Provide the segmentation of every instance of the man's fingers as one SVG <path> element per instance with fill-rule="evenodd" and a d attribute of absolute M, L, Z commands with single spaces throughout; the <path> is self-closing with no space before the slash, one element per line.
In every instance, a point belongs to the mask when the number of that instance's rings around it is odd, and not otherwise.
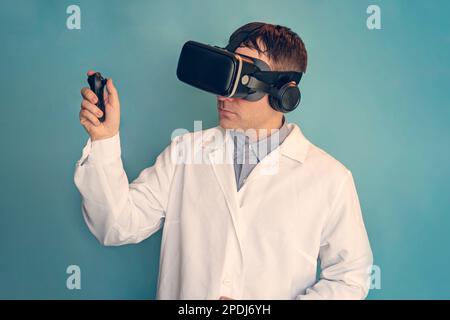
<path fill-rule="evenodd" d="M 88 76 L 95 74 L 96 72 L 92 70 L 88 70 L 87 75 Z"/>
<path fill-rule="evenodd" d="M 94 114 L 89 111 L 85 109 L 82 109 L 80 112 L 80 123 L 83 118 L 86 119 L 94 125 L 97 126 L 99 126 L 101 122 L 99 120 Z"/>
<path fill-rule="evenodd" d="M 85 109 L 96 115 L 97 117 L 101 117 L 103 114 L 103 112 L 95 105 L 91 103 L 87 100 L 83 99 L 82 103 L 81 104 L 81 109 Z"/>
<path fill-rule="evenodd" d="M 98 101 L 98 99 L 94 92 L 87 87 L 83 87 L 81 90 L 81 94 L 83 98 L 89 100 L 91 103 L 96 104 Z"/>

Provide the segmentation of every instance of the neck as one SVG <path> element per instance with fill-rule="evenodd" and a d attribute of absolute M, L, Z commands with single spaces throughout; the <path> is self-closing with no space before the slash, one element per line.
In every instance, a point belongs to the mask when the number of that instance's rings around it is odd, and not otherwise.
<path fill-rule="evenodd" d="M 264 124 L 253 130 L 248 130 L 250 131 L 249 138 L 252 141 L 256 141 L 269 137 L 273 132 L 274 131 L 279 129 L 282 127 L 284 115 L 279 116 L 281 117 L 275 117 Z"/>

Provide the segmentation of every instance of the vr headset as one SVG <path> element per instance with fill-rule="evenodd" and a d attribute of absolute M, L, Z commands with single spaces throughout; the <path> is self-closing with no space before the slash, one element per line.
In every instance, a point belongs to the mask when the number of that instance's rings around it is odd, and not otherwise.
<path fill-rule="evenodd" d="M 224 48 L 208 45 L 193 41 L 189 41 L 184 44 L 179 59 L 177 69 L 177 76 L 179 80 L 199 89 L 224 97 L 240 98 L 250 101 L 257 101 L 269 93 L 269 102 L 272 108 L 283 113 L 293 111 L 299 104 L 301 96 L 298 86 L 303 73 L 297 72 L 271 71 L 269 66 L 262 60 L 234 52 L 249 35 L 261 27 L 260 26 L 246 33 L 238 34 L 233 41 Z"/>

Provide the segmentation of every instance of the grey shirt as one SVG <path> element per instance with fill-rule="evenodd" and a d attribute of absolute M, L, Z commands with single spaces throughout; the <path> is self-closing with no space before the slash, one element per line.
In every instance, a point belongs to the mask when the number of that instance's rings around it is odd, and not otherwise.
<path fill-rule="evenodd" d="M 268 154 L 281 144 L 287 136 L 289 132 L 284 115 L 282 125 L 278 131 L 269 132 L 267 136 L 257 141 L 250 141 L 249 136 L 242 131 L 234 130 L 230 132 L 234 143 L 234 165 L 237 190 L 239 191 L 246 179 L 257 164 Z"/>

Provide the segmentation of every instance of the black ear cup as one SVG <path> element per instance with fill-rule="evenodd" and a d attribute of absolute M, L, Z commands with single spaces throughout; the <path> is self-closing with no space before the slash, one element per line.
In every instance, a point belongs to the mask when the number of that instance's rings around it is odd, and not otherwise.
<path fill-rule="evenodd" d="M 278 111 L 285 113 L 293 111 L 297 107 L 300 102 L 301 98 L 301 94 L 299 89 L 297 85 L 291 82 L 284 84 L 280 89 L 274 89 L 272 93 L 269 96 L 269 102 L 272 108 Z"/>

